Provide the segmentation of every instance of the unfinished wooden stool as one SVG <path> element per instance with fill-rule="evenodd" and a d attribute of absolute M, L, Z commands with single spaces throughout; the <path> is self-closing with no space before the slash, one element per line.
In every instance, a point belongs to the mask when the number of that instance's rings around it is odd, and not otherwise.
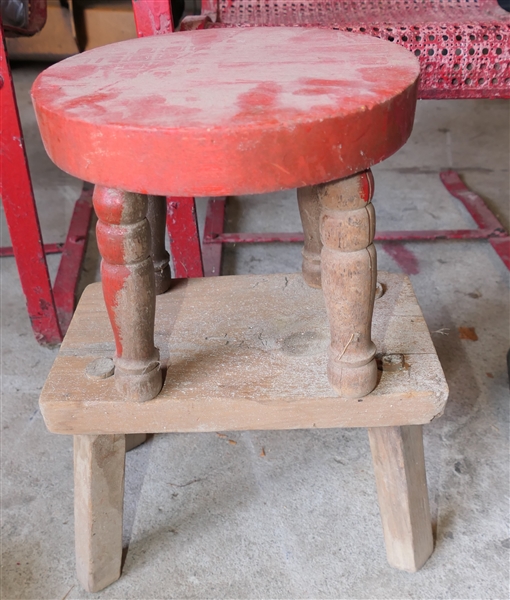
<path fill-rule="evenodd" d="M 369 167 L 396 152 L 410 136 L 415 109 L 419 62 L 404 49 L 374 38 L 335 31 L 260 28 L 197 31 L 132 40 L 93 50 L 51 66 L 33 85 L 33 100 L 45 147 L 56 164 L 70 174 L 95 183 L 94 204 L 98 216 L 97 237 L 102 258 L 102 283 L 87 287 L 41 396 L 41 410 L 51 432 L 75 435 L 75 522 L 78 577 L 87 591 L 99 591 L 120 577 L 125 434 L 151 432 L 198 432 L 261 429 L 368 427 L 389 562 L 397 568 L 414 571 L 426 561 L 433 547 L 426 483 L 421 425 L 442 414 L 447 395 L 445 379 L 408 279 L 380 272 L 378 286 L 374 237 L 373 180 Z M 164 242 L 165 196 L 221 196 L 269 192 L 296 187 L 305 235 L 303 275 L 241 276 L 171 282 Z"/>

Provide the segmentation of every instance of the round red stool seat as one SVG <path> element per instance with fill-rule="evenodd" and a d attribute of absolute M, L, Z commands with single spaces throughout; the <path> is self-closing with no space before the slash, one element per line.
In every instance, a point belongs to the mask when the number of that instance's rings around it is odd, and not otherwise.
<path fill-rule="evenodd" d="M 95 184 L 142 193 L 182 196 L 207 196 L 258 193 L 306 186 L 342 178 L 364 170 L 394 153 L 409 137 L 413 123 L 419 63 L 407 50 L 388 42 L 366 36 L 331 30 L 282 28 L 257 28 L 253 29 L 210 29 L 130 40 L 89 51 L 52 66 L 38 77 L 32 91 L 37 118 L 46 150 L 54 162 L 66 172 Z"/>

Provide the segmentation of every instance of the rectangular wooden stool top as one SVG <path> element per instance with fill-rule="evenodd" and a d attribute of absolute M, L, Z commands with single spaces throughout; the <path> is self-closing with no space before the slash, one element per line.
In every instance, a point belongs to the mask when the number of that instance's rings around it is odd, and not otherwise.
<path fill-rule="evenodd" d="M 375 303 L 372 337 L 379 355 L 400 354 L 404 356 L 404 367 L 394 371 L 381 370 L 379 383 L 374 392 L 361 399 L 340 399 L 327 383 L 326 370 L 329 331 L 322 291 L 309 288 L 299 274 L 254 275 L 176 280 L 167 293 L 157 297 L 156 340 L 166 372 L 164 387 L 157 398 L 143 403 L 126 402 L 116 390 L 113 376 L 106 379 L 89 379 L 85 372 L 87 364 L 100 357 L 114 357 L 114 342 L 99 283 L 90 285 L 83 294 L 67 334 L 41 394 L 40 403 L 42 414 L 50 431 L 65 434 L 98 434 L 176 432 L 391 426 L 428 423 L 443 412 L 448 394 L 448 388 L 425 322 L 408 277 L 379 271 L 378 278 L 386 292 Z"/>

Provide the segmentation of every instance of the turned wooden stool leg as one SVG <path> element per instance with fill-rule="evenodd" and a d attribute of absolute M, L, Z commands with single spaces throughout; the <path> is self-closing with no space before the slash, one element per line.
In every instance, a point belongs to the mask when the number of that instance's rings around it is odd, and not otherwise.
<path fill-rule="evenodd" d="M 320 220 L 321 207 L 319 199 L 317 185 L 297 189 L 297 194 L 299 210 L 304 233 L 304 245 L 302 253 L 303 257 L 302 267 L 303 279 L 310 287 L 317 288 L 321 288 L 321 257 L 322 243 L 320 237 L 320 230 L 319 226 Z"/>
<path fill-rule="evenodd" d="M 423 443 L 422 426 L 412 426 L 368 428 L 369 436 L 388 560 L 393 567 L 413 572 L 421 568 L 433 551 L 433 540 L 427 488 Z"/>
<path fill-rule="evenodd" d="M 147 217 L 151 231 L 151 254 L 154 267 L 156 295 L 162 294 L 169 289 L 171 282 L 171 277 L 169 263 L 169 254 L 165 248 L 166 218 L 166 197 L 160 196 L 149 195 Z"/>
<path fill-rule="evenodd" d="M 161 391 L 162 377 L 159 360 L 159 352 L 154 345 L 155 288 L 153 263 L 150 254 L 151 235 L 149 223 L 146 218 L 147 208 L 147 196 L 96 186 L 94 194 L 94 206 L 98 217 L 97 232 L 98 247 L 102 256 L 101 272 L 104 297 L 116 343 L 115 370 L 116 388 L 129 401 L 145 401 L 153 398 Z"/>
<path fill-rule="evenodd" d="M 121 573 L 122 547 L 122 524 L 124 487 L 125 435 L 75 435 L 74 441 L 75 546 L 77 575 L 82 586 L 89 592 L 98 592 L 118 579 Z"/>
<path fill-rule="evenodd" d="M 370 170 L 351 177 L 317 186 L 321 206 L 320 233 L 323 246 L 321 254 L 321 279 L 331 331 L 331 341 L 328 364 L 328 376 L 330 384 L 341 397 L 352 398 L 365 396 L 375 388 L 377 381 L 377 366 L 374 358 L 376 349 L 371 339 L 371 327 L 377 272 L 376 252 L 373 242 L 375 231 L 375 215 L 371 200 L 373 193 L 373 179 Z"/>

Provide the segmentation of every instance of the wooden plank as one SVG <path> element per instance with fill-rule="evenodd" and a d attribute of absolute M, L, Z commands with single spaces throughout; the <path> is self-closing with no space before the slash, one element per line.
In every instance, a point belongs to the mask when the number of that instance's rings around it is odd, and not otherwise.
<path fill-rule="evenodd" d="M 100 436 L 76 435 L 74 439 L 75 522 L 76 565 L 78 578 L 84 589 L 90 592 L 99 591 L 120 578 L 122 553 L 122 531 L 125 449 L 125 435 L 108 435 Z"/>
<path fill-rule="evenodd" d="M 157 297 L 155 336 L 163 366 L 167 369 L 165 383 L 159 396 L 148 402 L 127 404 L 115 389 L 113 378 L 92 381 L 85 376 L 86 365 L 100 356 L 114 356 L 114 343 L 99 284 L 90 285 L 83 295 L 70 328 L 41 394 L 41 410 L 50 431 L 67 434 L 86 433 L 134 433 L 153 432 L 388 426 L 425 423 L 442 414 L 448 393 L 446 382 L 421 312 L 407 277 L 381 272 L 378 277 L 386 291 L 375 305 L 372 337 L 379 353 L 405 355 L 406 368 L 396 372 L 381 372 L 376 390 L 361 400 L 339 398 L 329 386 L 326 371 L 329 331 L 322 291 L 308 288 L 300 274 L 255 275 L 174 281 L 169 292 Z"/>
<path fill-rule="evenodd" d="M 388 560 L 391 566 L 411 572 L 418 571 L 433 552 L 433 542 L 425 468 L 422 430 L 422 426 L 368 428 L 380 508 Z"/>

